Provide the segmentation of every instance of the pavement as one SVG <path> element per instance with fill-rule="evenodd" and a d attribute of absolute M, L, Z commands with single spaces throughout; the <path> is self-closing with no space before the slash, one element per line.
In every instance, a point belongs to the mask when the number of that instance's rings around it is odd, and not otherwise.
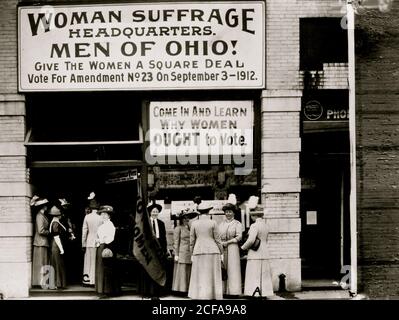
<path fill-rule="evenodd" d="M 360 294 L 352 298 L 347 290 L 308 290 L 310 291 L 290 292 L 278 293 L 273 297 L 268 297 L 268 300 L 368 300 L 367 296 Z M 53 292 L 39 294 L 35 293 L 26 298 L 18 299 L 14 298 L 10 298 L 7 300 L 99 300 L 100 298 L 93 292 L 74 292 L 70 293 L 66 292 L 59 292 L 51 291 Z M 134 293 L 125 293 L 120 296 L 114 297 L 101 298 L 101 300 L 152 300 L 149 298 L 145 298 L 138 294 Z M 159 300 L 192 300 L 186 297 L 175 295 L 167 295 L 159 298 Z M 226 297 L 226 299 L 237 300 L 248 300 L 244 297 L 237 297 L 233 299 Z"/>

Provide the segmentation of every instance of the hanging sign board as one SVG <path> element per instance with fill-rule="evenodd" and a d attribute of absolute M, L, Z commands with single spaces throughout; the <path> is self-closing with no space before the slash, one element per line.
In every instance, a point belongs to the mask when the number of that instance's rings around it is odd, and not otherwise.
<path fill-rule="evenodd" d="M 18 8 L 19 91 L 74 91 L 115 90 L 242 89 L 263 89 L 265 84 L 265 3 L 260 1 L 248 2 L 243 1 L 213 2 L 147 3 L 84 5 L 24 6 Z"/>
<path fill-rule="evenodd" d="M 150 154 L 154 156 L 165 155 L 191 155 L 195 156 L 200 155 L 228 155 L 241 154 L 239 155 L 251 154 L 253 149 L 253 110 L 252 101 L 178 101 L 176 102 L 165 101 L 161 102 L 151 102 L 149 109 L 149 120 L 150 128 L 149 132 L 150 150 Z"/>
<path fill-rule="evenodd" d="M 130 170 L 126 170 L 109 173 L 106 178 L 105 183 L 106 184 L 111 184 L 137 180 L 137 169 L 132 169 Z"/>

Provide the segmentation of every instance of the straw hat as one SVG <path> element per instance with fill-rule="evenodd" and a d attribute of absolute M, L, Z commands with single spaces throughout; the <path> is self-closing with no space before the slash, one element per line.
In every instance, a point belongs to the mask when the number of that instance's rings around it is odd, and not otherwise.
<path fill-rule="evenodd" d="M 45 198 L 41 198 L 35 195 L 36 196 L 33 196 L 30 202 L 30 206 L 35 208 L 38 209 L 44 205 L 48 204 L 50 202 Z"/>
<path fill-rule="evenodd" d="M 52 216 L 61 216 L 61 212 L 59 208 L 57 206 L 53 206 L 49 211 L 49 213 L 48 214 Z"/>
<path fill-rule="evenodd" d="M 114 213 L 114 210 L 112 206 L 108 205 L 104 205 L 100 207 L 97 213 L 99 214 L 103 213 L 112 214 Z"/>

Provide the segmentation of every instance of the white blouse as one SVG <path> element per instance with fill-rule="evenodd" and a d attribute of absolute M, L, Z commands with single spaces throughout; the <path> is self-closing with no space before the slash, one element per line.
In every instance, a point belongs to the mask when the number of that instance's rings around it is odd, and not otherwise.
<path fill-rule="evenodd" d="M 115 230 L 116 230 L 113 223 L 109 220 L 100 225 L 97 231 L 97 237 L 100 244 L 107 244 L 111 243 L 114 239 L 115 234 Z"/>

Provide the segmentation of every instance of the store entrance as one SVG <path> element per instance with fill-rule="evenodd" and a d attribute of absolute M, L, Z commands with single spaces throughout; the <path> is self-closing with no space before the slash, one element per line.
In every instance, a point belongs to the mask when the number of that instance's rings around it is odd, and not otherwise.
<path fill-rule="evenodd" d="M 33 189 L 33 193 L 51 199 L 65 198 L 71 205 L 66 213 L 70 220 L 76 239 L 67 241 L 65 252 L 65 264 L 67 279 L 67 286 L 82 285 L 84 253 L 82 249 L 82 227 L 86 209 L 89 203 L 88 197 L 93 191 L 100 205 L 112 205 L 116 213 L 113 218 L 113 222 L 116 228 L 116 254 L 121 266 L 122 284 L 135 287 L 136 283 L 134 272 L 131 267 L 127 267 L 130 261 L 134 261 L 132 250 L 132 235 L 136 208 L 137 190 L 137 178 L 140 172 L 140 168 L 124 167 L 90 167 L 58 168 L 30 168 L 30 178 Z"/>
<path fill-rule="evenodd" d="M 344 265 L 349 264 L 350 237 L 349 230 L 349 158 L 347 153 L 330 149 L 329 152 L 324 152 L 320 149 L 316 152 L 311 152 L 305 148 L 304 152 L 301 156 L 301 170 L 302 186 L 300 204 L 301 225 L 302 225 L 300 246 L 302 263 L 302 278 L 306 280 L 311 279 L 326 280 L 325 285 L 334 283 L 338 284 L 342 277 L 341 270 Z M 328 139 L 333 138 L 345 137 L 345 133 L 337 134 L 330 134 L 313 135 L 304 139 L 313 140 L 313 148 L 316 144 L 314 139 L 321 139 L 328 143 Z M 304 140 L 304 144 L 312 142 Z"/>

